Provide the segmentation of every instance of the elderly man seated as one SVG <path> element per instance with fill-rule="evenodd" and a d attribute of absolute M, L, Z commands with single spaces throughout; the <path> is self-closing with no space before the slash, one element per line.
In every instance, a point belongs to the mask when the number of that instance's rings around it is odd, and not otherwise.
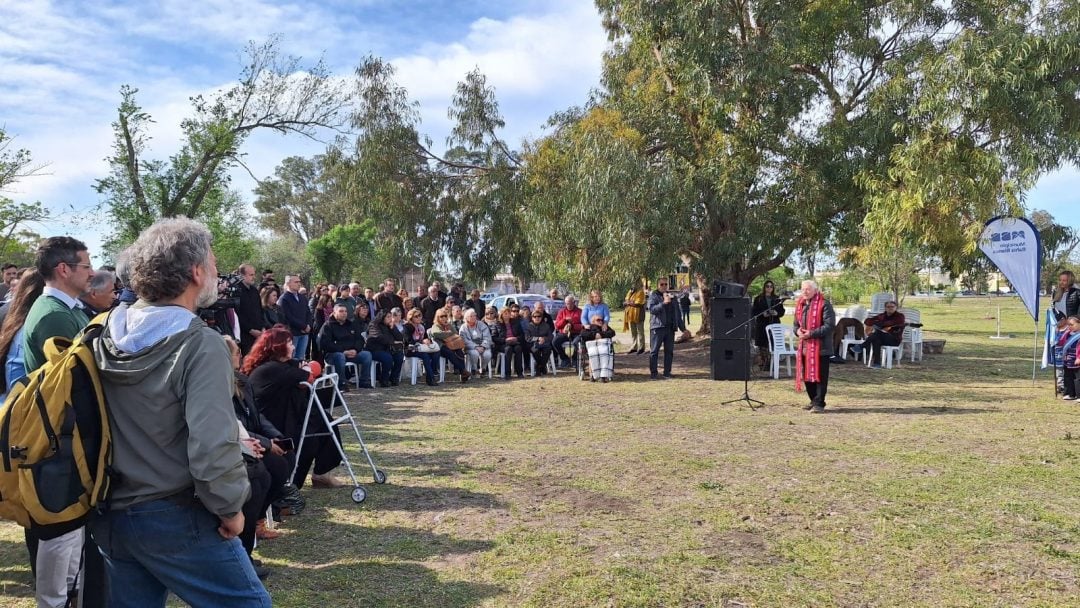
<path fill-rule="evenodd" d="M 898 306 L 895 301 L 886 302 L 884 312 L 868 317 L 865 322 L 867 338 L 860 345 L 854 345 L 852 349 L 858 357 L 866 347 L 872 348 L 872 355 L 871 362 L 874 367 L 881 367 L 880 350 L 882 346 L 898 346 L 901 342 L 906 321 L 904 315 L 897 311 Z"/>
<path fill-rule="evenodd" d="M 565 306 L 557 315 L 555 321 L 555 337 L 553 341 L 553 346 L 562 363 L 562 367 L 572 367 L 572 362 L 565 349 L 565 343 L 570 342 L 572 346 L 578 342 L 577 338 L 583 329 L 582 318 L 582 310 L 577 307 L 577 299 L 573 296 L 567 296 L 564 301 Z"/>

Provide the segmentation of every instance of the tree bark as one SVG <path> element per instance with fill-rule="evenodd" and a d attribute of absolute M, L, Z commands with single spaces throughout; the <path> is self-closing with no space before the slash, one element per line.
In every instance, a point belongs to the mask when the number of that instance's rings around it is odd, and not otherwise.
<path fill-rule="evenodd" d="M 696 274 L 695 278 L 698 288 L 699 297 L 701 305 L 701 313 L 702 317 L 701 324 L 696 334 L 697 336 L 711 335 L 710 313 L 711 301 L 711 289 L 705 276 L 701 274 Z"/>

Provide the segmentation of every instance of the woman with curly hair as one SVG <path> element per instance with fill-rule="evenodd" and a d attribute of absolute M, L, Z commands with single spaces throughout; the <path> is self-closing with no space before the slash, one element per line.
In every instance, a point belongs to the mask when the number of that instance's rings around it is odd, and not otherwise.
<path fill-rule="evenodd" d="M 293 360 L 294 348 L 291 332 L 283 327 L 272 327 L 261 334 L 244 360 L 240 371 L 248 377 L 259 412 L 276 428 L 293 440 L 294 446 L 299 446 L 309 394 L 308 389 L 300 384 L 312 380 L 321 373 L 321 365 L 316 362 L 305 363 Z M 328 474 L 341 462 L 341 456 L 331 437 L 307 437 L 297 459 L 297 470 L 291 481 L 297 488 L 301 488 L 313 463 L 312 486 L 317 487 L 340 487 L 342 483 Z M 320 416 L 312 415 L 308 423 L 308 433 L 327 432 Z"/>
<path fill-rule="evenodd" d="M 43 277 L 34 269 L 24 272 L 16 287 L 6 315 L 0 328 L 0 361 L 3 365 L 4 383 L 0 392 L 0 402 L 6 397 L 7 390 L 14 382 L 27 375 L 22 347 L 24 334 L 23 327 L 31 306 L 42 293 L 45 285 Z"/>

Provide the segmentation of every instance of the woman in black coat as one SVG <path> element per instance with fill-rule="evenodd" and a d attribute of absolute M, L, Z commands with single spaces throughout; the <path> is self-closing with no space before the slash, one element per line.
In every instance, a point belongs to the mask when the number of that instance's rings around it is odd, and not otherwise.
<path fill-rule="evenodd" d="M 763 370 L 768 369 L 770 359 L 769 342 L 765 327 L 771 324 L 779 323 L 779 319 L 783 317 L 785 312 L 781 299 L 775 292 L 775 287 L 772 281 L 766 281 L 763 287 L 763 291 L 754 300 L 752 304 L 752 315 L 756 317 L 755 326 L 755 343 L 758 348 L 760 365 Z"/>
<path fill-rule="evenodd" d="M 380 363 L 381 372 L 379 376 L 379 382 L 382 387 L 398 386 L 404 359 L 404 337 L 394 324 L 394 315 L 385 310 L 379 312 L 369 326 L 366 344 L 366 348 L 372 355 L 372 364 Z"/>

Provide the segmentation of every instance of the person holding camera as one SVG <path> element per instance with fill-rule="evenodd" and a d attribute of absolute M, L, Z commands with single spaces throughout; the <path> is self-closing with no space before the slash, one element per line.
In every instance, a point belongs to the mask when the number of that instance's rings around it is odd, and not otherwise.
<path fill-rule="evenodd" d="M 898 346 L 903 338 L 903 331 L 906 324 L 906 320 L 903 314 L 897 311 L 898 306 L 895 301 L 886 302 L 884 312 L 868 317 L 864 323 L 866 328 L 866 339 L 860 344 L 851 347 L 857 357 L 861 355 L 863 350 L 868 347 L 872 348 L 871 359 L 872 367 L 881 367 L 880 346 Z"/>
<path fill-rule="evenodd" d="M 255 284 L 256 271 L 254 266 L 242 263 L 236 271 L 241 280 L 239 287 L 238 302 L 236 313 L 240 331 L 240 340 L 239 344 L 242 354 L 247 354 L 262 331 L 267 327 L 259 289 Z"/>
<path fill-rule="evenodd" d="M 650 342 L 651 348 L 649 366 L 651 379 L 658 379 L 658 362 L 660 347 L 664 348 L 664 357 L 663 378 L 672 378 L 672 366 L 676 331 L 686 332 L 685 326 L 679 303 L 672 293 L 667 291 L 668 281 L 662 278 L 658 283 L 658 288 L 649 295 L 647 307 L 651 315 L 650 330 Z"/>

